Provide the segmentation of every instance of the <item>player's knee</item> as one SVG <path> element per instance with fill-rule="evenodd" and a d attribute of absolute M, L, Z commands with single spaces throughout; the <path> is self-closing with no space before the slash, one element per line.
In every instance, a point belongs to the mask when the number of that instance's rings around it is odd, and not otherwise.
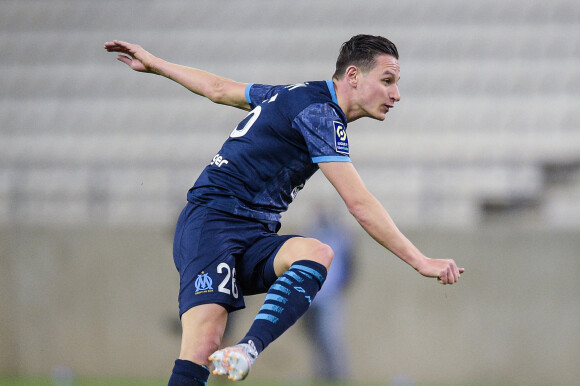
<path fill-rule="evenodd" d="M 219 349 L 221 341 L 221 337 L 214 335 L 208 335 L 201 338 L 188 342 L 183 341 L 180 355 L 180 359 L 184 359 L 202 365 L 208 365 L 209 363 L 208 357 L 213 353 Z"/>
<path fill-rule="evenodd" d="M 289 269 L 291 265 L 300 260 L 309 260 L 314 261 L 322 265 L 328 270 L 334 256 L 334 252 L 330 246 L 312 238 L 295 238 L 288 241 L 281 249 L 274 262 L 275 270 L 277 276 L 280 276 Z"/>
<path fill-rule="evenodd" d="M 334 256 L 334 252 L 330 246 L 319 241 L 315 248 L 313 252 L 312 259 L 313 260 L 325 266 L 327 270 L 329 269 Z"/>
<path fill-rule="evenodd" d="M 205 341 L 201 341 L 201 346 L 199 350 L 199 359 L 201 360 L 208 361 L 208 357 L 213 353 L 219 349 L 221 342 L 221 337 L 215 336 L 208 336 Z"/>

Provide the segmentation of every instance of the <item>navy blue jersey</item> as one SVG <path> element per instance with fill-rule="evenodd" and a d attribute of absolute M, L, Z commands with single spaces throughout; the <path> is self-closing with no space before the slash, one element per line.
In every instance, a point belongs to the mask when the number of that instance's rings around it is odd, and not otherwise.
<path fill-rule="evenodd" d="M 246 98 L 252 109 L 233 131 L 210 163 L 203 171 L 188 194 L 188 201 L 238 215 L 268 222 L 278 222 L 280 217 L 306 182 L 317 170 L 319 162 L 350 162 L 348 140 L 346 134 L 347 119 L 337 103 L 332 80 L 277 86 L 251 84 L 246 87 Z"/>

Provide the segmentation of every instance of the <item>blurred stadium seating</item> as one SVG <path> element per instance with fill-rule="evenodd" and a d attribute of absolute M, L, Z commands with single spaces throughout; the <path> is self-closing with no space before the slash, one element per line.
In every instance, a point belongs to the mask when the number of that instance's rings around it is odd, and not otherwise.
<path fill-rule="evenodd" d="M 106 40 L 119 39 L 137 42 L 155 54 L 178 63 L 203 68 L 241 81 L 278 83 L 330 78 L 340 44 L 356 33 L 382 34 L 394 40 L 400 50 L 402 100 L 384 122 L 360 121 L 350 125 L 351 156 L 370 189 L 384 202 L 399 224 L 410 227 L 428 225 L 473 228 L 493 215 L 530 213 L 537 224 L 563 228 L 580 227 L 580 8 L 577 1 L 478 0 L 467 2 L 459 0 L 390 2 L 371 0 L 353 14 L 350 2 L 294 0 L 291 6 L 261 1 L 128 1 L 30 1 L 8 0 L 0 2 L 0 221 L 4 224 L 98 223 L 172 225 L 192 181 L 213 156 L 243 112 L 212 104 L 163 79 L 131 72 L 101 48 Z M 309 197 L 326 194 L 328 187 L 318 178 L 312 178 Z M 295 222 L 306 209 L 298 208 Z"/>
<path fill-rule="evenodd" d="M 378 196 L 414 244 L 433 257 L 452 257 L 468 269 L 459 284 L 450 288 L 418 277 L 405 265 L 393 261 L 355 225 L 353 233 L 360 241 L 356 271 L 347 306 L 355 384 L 397 384 L 397 380 L 416 380 L 420 384 L 577 384 L 580 378 L 579 287 L 580 212 L 580 3 L 576 0 L 414 0 L 398 1 L 296 0 L 290 1 L 246 0 L 0 0 L 0 305 L 0 385 L 5 376 L 45 376 L 47 385 L 57 369 L 71 369 L 80 379 L 89 378 L 134 377 L 166 378 L 177 353 L 180 336 L 176 334 L 178 277 L 171 260 L 172 228 L 189 187 L 245 112 L 215 105 L 160 77 L 134 73 L 102 49 L 104 41 L 119 39 L 136 42 L 161 57 L 246 82 L 287 83 L 330 78 L 340 44 L 359 32 L 391 37 L 400 50 L 402 100 L 383 122 L 361 120 L 349 125 L 352 158 L 370 190 Z M 284 335 L 255 366 L 251 382 L 297 384 L 310 378 L 308 343 L 297 328 Z M 284 226 L 299 232 L 319 200 L 337 196 L 319 172 L 309 181 L 284 219 Z M 248 296 L 248 310 L 234 323 L 241 337 L 262 301 Z M 279 363 L 294 363 L 282 370 Z"/>

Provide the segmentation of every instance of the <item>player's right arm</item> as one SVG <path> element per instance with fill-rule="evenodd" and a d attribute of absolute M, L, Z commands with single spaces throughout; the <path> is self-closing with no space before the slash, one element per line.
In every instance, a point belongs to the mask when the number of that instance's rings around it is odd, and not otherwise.
<path fill-rule="evenodd" d="M 216 103 L 227 105 L 250 111 L 250 106 L 245 97 L 245 91 L 247 83 L 237 82 L 202 70 L 169 62 L 153 55 L 138 45 L 122 41 L 114 40 L 115 41 L 105 43 L 104 48 L 109 52 L 119 52 L 118 60 L 126 64 L 134 70 L 139 72 L 154 73 L 175 81 L 194 93 L 206 97 Z"/>
<path fill-rule="evenodd" d="M 380 244 L 389 250 L 424 276 L 436 278 L 443 284 L 454 284 L 459 278 L 460 274 L 464 272 L 464 268 L 458 268 L 455 262 L 451 259 L 432 259 L 427 257 L 407 239 L 397 227 L 382 205 L 366 188 L 358 173 L 352 164 L 348 162 L 328 162 L 319 163 L 319 167 L 341 196 L 350 212 L 364 229 Z"/>

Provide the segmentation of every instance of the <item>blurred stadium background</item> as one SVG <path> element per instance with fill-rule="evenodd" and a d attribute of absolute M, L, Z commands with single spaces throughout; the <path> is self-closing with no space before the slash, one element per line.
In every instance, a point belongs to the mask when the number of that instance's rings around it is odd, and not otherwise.
<path fill-rule="evenodd" d="M 402 100 L 384 122 L 358 121 L 349 126 L 353 161 L 369 187 L 385 205 L 404 232 L 429 256 L 455 258 L 467 271 L 458 285 L 448 288 L 422 278 L 375 245 L 348 216 L 339 199 L 320 175 L 313 177 L 285 217 L 282 233 L 299 232 L 307 225 L 316 202 L 332 202 L 359 242 L 357 271 L 346 308 L 352 354 L 353 384 L 447 383 L 576 384 L 580 378 L 580 28 L 580 4 L 575 0 L 514 0 L 310 1 L 54 0 L 2 0 L 0 6 L 0 376 L 103 378 L 148 378 L 165 382 L 179 349 L 176 296 L 179 283 L 171 257 L 172 230 L 189 187 L 245 112 L 211 104 L 162 78 L 134 73 L 101 48 L 106 40 L 120 39 L 139 43 L 157 56 L 247 82 L 282 83 L 331 78 L 340 44 L 358 32 L 384 35 L 396 43 L 400 52 Z M 308 382 L 312 374 L 306 338 L 298 325 L 265 352 L 248 382 Z M 251 299 L 234 327 L 240 332 L 247 327 L 261 299 Z"/>

